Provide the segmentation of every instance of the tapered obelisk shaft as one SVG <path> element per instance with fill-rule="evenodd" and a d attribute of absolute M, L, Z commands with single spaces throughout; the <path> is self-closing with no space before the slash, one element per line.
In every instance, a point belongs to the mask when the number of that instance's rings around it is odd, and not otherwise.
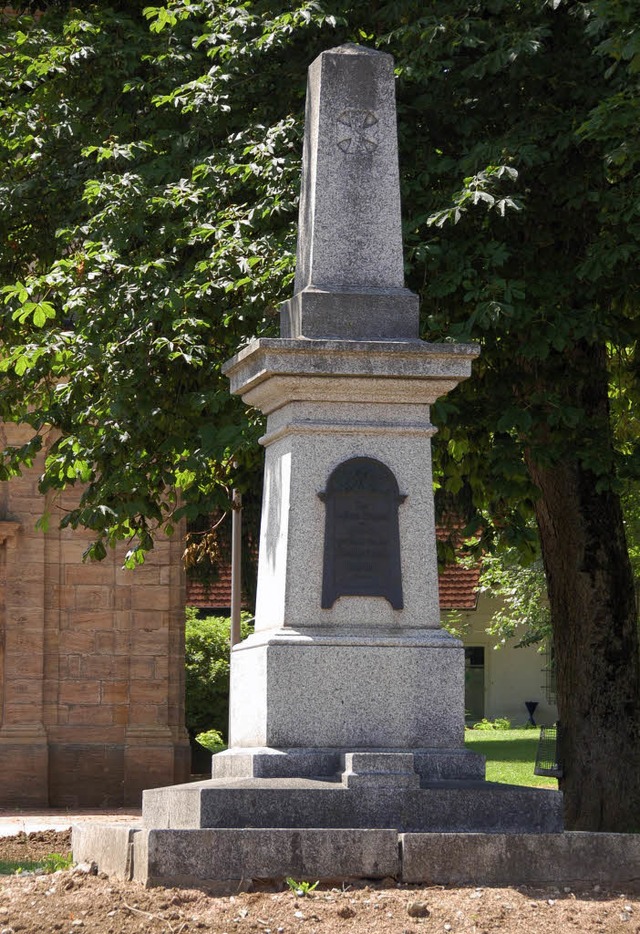
<path fill-rule="evenodd" d="M 418 298 L 404 288 L 400 198 L 393 61 L 390 55 L 350 44 L 321 53 L 309 69 L 295 288 L 295 296 L 282 307 L 282 337 L 361 339 L 418 339 Z"/>

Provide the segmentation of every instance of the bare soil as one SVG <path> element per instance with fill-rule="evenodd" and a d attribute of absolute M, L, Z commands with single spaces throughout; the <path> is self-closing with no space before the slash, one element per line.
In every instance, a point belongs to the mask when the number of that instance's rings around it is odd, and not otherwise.
<path fill-rule="evenodd" d="M 47 875 L 26 874 L 0 877 L 0 934 L 132 934 L 141 932 L 175 934 L 210 931 L 219 934 L 397 934 L 434 934 L 440 932 L 486 934 L 497 931 L 519 934 L 564 934 L 570 932 L 593 934 L 640 934 L 640 900 L 637 895 L 592 888 L 580 891 L 567 888 L 456 888 L 403 886 L 388 880 L 381 884 L 319 888 L 303 898 L 288 890 L 245 893 L 215 898 L 198 889 L 145 889 L 138 884 L 115 881 L 84 866 Z M 0 860 L 39 860 L 52 853 L 67 854 L 70 847 L 70 833 L 45 832 L 0 839 Z"/>

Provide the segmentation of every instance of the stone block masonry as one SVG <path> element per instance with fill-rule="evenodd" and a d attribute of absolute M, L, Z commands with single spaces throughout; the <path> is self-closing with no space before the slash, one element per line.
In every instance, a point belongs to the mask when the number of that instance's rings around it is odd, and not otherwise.
<path fill-rule="evenodd" d="M 140 573 L 122 570 L 124 548 L 97 564 L 81 563 L 88 535 L 70 530 L 60 531 L 53 524 L 46 534 L 34 528 L 45 504 L 36 487 L 42 464 L 38 461 L 31 470 L 0 487 L 0 807 L 87 807 L 140 805 L 143 789 L 188 778 L 190 754 L 183 722 L 184 700 L 184 587 L 181 573 L 181 539 L 161 540 Z M 20 443 L 27 435 L 14 425 L 0 425 L 0 444 Z M 65 492 L 65 503 L 75 494 Z"/>

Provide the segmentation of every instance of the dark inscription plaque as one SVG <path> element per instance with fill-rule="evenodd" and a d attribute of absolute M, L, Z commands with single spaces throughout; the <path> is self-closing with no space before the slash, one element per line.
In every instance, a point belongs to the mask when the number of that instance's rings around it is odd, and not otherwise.
<path fill-rule="evenodd" d="M 397 482 L 391 470 L 381 462 L 372 458 L 356 457 L 342 463 L 330 475 L 325 492 L 317 494 L 326 506 L 323 577 L 321 607 L 330 609 L 338 597 L 345 595 L 358 596 L 380 596 L 386 598 L 394 609 L 403 609 L 398 516 L 398 507 L 407 497 L 400 494 Z"/>

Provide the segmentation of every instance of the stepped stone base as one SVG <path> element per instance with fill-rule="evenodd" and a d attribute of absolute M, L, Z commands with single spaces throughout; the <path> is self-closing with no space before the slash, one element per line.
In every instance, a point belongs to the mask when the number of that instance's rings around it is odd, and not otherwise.
<path fill-rule="evenodd" d="M 560 792 L 485 782 L 484 758 L 464 749 L 381 750 L 257 749 L 233 749 L 213 757 L 214 777 L 210 780 L 145 791 L 143 798 L 143 820 L 145 827 L 156 829 L 245 828 L 392 828 L 401 832 L 461 832 L 553 833 L 562 831 L 562 797 Z"/>
<path fill-rule="evenodd" d="M 411 839 L 412 866 L 425 873 L 423 852 L 415 841 L 435 835 L 455 836 L 463 831 L 497 835 L 559 835 L 562 830 L 562 797 L 559 792 L 489 783 L 482 779 L 483 759 L 465 750 L 365 751 L 364 750 L 236 750 L 214 757 L 214 769 L 241 777 L 228 777 L 144 791 L 142 829 L 102 826 L 74 831 L 74 858 L 95 860 L 105 871 L 151 885 L 245 886 L 255 879 L 281 879 L 291 876 L 309 879 L 401 878 L 403 870 L 398 845 L 404 834 Z M 432 781 L 427 776 L 446 770 L 461 777 Z M 339 762 L 339 769 L 330 774 L 330 765 Z M 281 777 L 254 777 L 259 772 Z"/>
<path fill-rule="evenodd" d="M 216 779 L 144 792 L 143 824 L 150 829 L 249 828 L 393 828 L 398 831 L 430 832 L 555 833 L 562 831 L 562 797 L 557 792 L 476 781 L 433 782 L 427 787 L 411 786 L 411 778 L 419 779 L 413 772 L 381 780 L 379 776 L 356 774 L 344 781 L 325 779 L 294 778 Z"/>

